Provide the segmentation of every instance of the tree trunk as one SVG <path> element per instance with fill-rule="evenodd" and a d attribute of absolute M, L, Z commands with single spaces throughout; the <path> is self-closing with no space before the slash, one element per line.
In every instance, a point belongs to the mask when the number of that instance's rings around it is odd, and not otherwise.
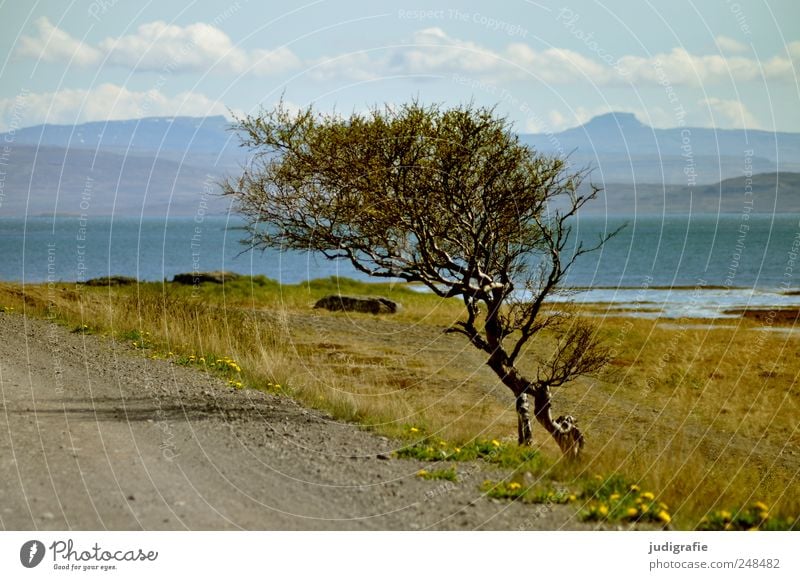
<path fill-rule="evenodd" d="M 518 417 L 518 443 L 522 446 L 531 446 L 533 443 L 531 421 L 529 409 L 529 404 L 527 394 L 524 392 L 516 397 L 516 409 Z"/>
<path fill-rule="evenodd" d="M 537 420 L 551 435 L 566 456 L 576 458 L 584 444 L 583 435 L 577 427 L 575 419 L 571 416 L 561 416 L 554 420 L 551 414 L 551 405 L 549 388 L 543 387 L 534 388 L 533 384 L 522 376 L 510 360 L 507 353 L 502 347 L 502 326 L 498 318 L 498 306 L 501 302 L 501 298 L 497 296 L 494 304 L 487 303 L 489 309 L 485 326 L 488 345 L 491 350 L 491 355 L 487 363 L 502 381 L 514 394 L 518 419 L 518 441 L 520 445 L 532 445 L 532 432 L 527 394 L 531 394 L 534 399 L 534 413 Z"/>
<path fill-rule="evenodd" d="M 534 414 L 537 420 L 553 437 L 566 457 L 577 458 L 584 445 L 584 438 L 577 426 L 577 421 L 570 415 L 560 416 L 556 419 L 552 419 L 551 408 L 551 397 L 548 387 L 540 387 L 533 390 L 534 406 Z"/>

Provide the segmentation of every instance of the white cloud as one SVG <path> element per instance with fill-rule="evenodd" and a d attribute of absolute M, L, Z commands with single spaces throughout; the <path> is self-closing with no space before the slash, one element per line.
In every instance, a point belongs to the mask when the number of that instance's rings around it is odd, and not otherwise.
<path fill-rule="evenodd" d="M 139 71 L 196 72 L 216 71 L 236 74 L 251 73 L 265 75 L 278 73 L 301 65 L 300 59 L 284 46 L 271 51 L 260 49 L 249 51 L 237 47 L 223 31 L 209 24 L 199 23 L 183 26 L 171 25 L 161 21 L 152 22 L 140 25 L 134 34 L 106 38 L 94 47 L 81 42 L 50 23 L 45 17 L 37 21 L 37 36 L 22 36 L 16 52 L 19 56 L 40 58 L 48 62 L 71 62 L 83 66 L 95 66 L 104 61 L 111 64 Z"/>
<path fill-rule="evenodd" d="M 667 52 L 647 56 L 624 55 L 614 61 L 607 53 L 584 53 L 559 47 L 537 50 L 525 43 L 515 42 L 496 50 L 471 41 L 452 37 L 439 27 L 424 28 L 414 33 L 407 45 L 356 53 L 337 54 L 303 61 L 288 48 L 244 50 L 220 29 L 210 24 L 202 23 L 180 26 L 157 21 L 140 25 L 133 34 L 106 38 L 95 46 L 81 42 L 43 18 L 36 22 L 37 35 L 22 37 L 16 51 L 19 56 L 40 58 L 49 62 L 71 62 L 84 66 L 95 66 L 103 61 L 134 70 L 178 72 L 205 72 L 211 70 L 225 74 L 269 75 L 307 66 L 311 77 L 320 80 L 370 80 L 392 75 L 461 75 L 492 82 L 514 79 L 534 78 L 549 84 L 591 82 L 600 85 L 638 83 L 645 84 L 696 85 L 728 81 L 745 82 L 759 79 L 763 76 L 768 80 L 794 80 L 800 52 L 800 42 L 789 42 L 784 53 L 759 60 L 738 54 L 748 50 L 746 45 L 730 37 L 718 36 L 716 40 L 722 53 L 697 55 L 679 46 Z"/>
<path fill-rule="evenodd" d="M 512 79 L 535 78 L 550 85 L 584 81 L 601 85 L 634 83 L 670 85 L 699 85 L 724 81 L 745 82 L 760 79 L 763 74 L 768 80 L 790 80 L 794 78 L 794 64 L 800 56 L 800 42 L 789 43 L 786 55 L 776 55 L 762 61 L 744 56 L 715 54 L 695 55 L 680 47 L 667 52 L 648 56 L 626 55 L 616 60 L 588 56 L 573 50 L 555 47 L 539 51 L 524 43 L 511 43 L 499 51 L 450 36 L 439 27 L 416 31 L 408 45 L 369 53 L 354 53 L 323 58 L 314 63 L 312 75 L 321 79 L 344 78 L 354 80 L 372 79 L 394 75 L 458 74 L 481 80 L 494 82 Z M 747 49 L 746 45 L 725 37 L 718 37 L 717 41 L 729 51 Z"/>
<path fill-rule="evenodd" d="M 718 35 L 715 39 L 717 45 L 723 53 L 741 53 L 749 51 L 749 46 L 735 39 L 722 35 Z"/>
<path fill-rule="evenodd" d="M 72 62 L 80 66 L 89 66 L 96 65 L 102 58 L 101 51 L 84 43 L 51 24 L 45 16 L 36 20 L 34 24 L 37 30 L 37 37 L 21 36 L 16 49 L 17 55 L 37 59 L 46 62 L 56 62 L 63 63 Z"/>
<path fill-rule="evenodd" d="M 698 104 L 706 107 L 708 120 L 707 125 L 714 127 L 740 129 L 744 128 L 751 129 L 761 129 L 762 125 L 758 120 L 747 108 L 744 104 L 737 100 L 729 100 L 712 97 L 698 101 Z"/>
<path fill-rule="evenodd" d="M 199 93 L 186 92 L 173 96 L 168 96 L 156 89 L 145 91 L 132 91 L 125 87 L 107 83 L 87 90 L 81 89 L 66 89 L 50 93 L 30 93 L 25 96 L 23 107 L 15 98 L 0 99 L 0 130 L 7 130 L 15 111 L 24 110 L 24 118 L 18 126 L 28 126 L 43 123 L 54 123 L 69 124 L 101 120 L 116 120 L 156 116 L 192 116 L 227 115 L 228 111 L 223 104 Z"/>

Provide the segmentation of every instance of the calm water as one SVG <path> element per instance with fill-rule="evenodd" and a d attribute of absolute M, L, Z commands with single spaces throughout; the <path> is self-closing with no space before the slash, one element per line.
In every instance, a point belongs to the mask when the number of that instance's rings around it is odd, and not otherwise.
<path fill-rule="evenodd" d="M 241 273 L 261 274 L 289 283 L 334 275 L 364 278 L 343 262 L 333 263 L 307 253 L 243 252 L 241 224 L 223 217 L 207 217 L 199 223 L 192 218 L 150 219 L 93 217 L 84 223 L 76 218 L 0 218 L 0 279 L 32 283 L 52 280 L 73 281 L 108 275 L 128 275 L 144 280 L 160 280 L 181 272 L 225 269 Z M 782 295 L 787 290 L 797 290 L 800 279 L 800 262 L 793 269 L 789 253 L 797 250 L 800 216 L 751 215 L 746 222 L 739 215 L 719 216 L 696 215 L 625 218 L 584 217 L 575 224 L 574 236 L 590 245 L 602 234 L 627 223 L 627 227 L 601 250 L 578 261 L 568 281 L 576 286 L 597 288 L 587 295 L 594 300 L 625 302 L 633 299 L 619 288 L 648 289 L 651 297 L 659 286 L 723 286 L 741 289 L 717 295 L 744 297 Z"/>

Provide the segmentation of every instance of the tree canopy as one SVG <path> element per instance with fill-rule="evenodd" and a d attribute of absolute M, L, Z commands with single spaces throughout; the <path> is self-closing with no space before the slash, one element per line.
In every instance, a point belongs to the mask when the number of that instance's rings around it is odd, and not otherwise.
<path fill-rule="evenodd" d="M 571 219 L 600 189 L 584 183 L 589 171 L 571 169 L 567 159 L 540 154 L 520 142 L 509 123 L 492 109 L 467 105 L 449 108 L 413 102 L 396 107 L 383 107 L 345 117 L 317 113 L 310 107 L 295 113 L 282 106 L 237 120 L 242 142 L 254 155 L 240 177 L 224 182 L 224 193 L 233 196 L 248 225 L 249 241 L 254 247 L 316 251 L 331 259 L 346 259 L 359 271 L 372 276 L 421 283 L 439 296 L 462 298 L 466 314 L 450 331 L 462 333 L 487 356 L 487 362 L 516 397 L 520 444 L 531 443 L 528 395 L 534 398 L 536 419 L 550 432 L 565 453 L 577 454 L 584 441 L 573 417 L 550 417 L 550 389 L 602 368 L 608 353 L 598 342 L 593 328 L 578 318 L 542 308 L 547 297 L 560 289 L 566 273 L 580 256 L 601 246 L 607 237 L 591 247 L 570 243 Z M 539 361 L 535 378 L 525 378 L 514 365 L 530 339 L 548 326 L 560 337 L 549 359 Z"/>

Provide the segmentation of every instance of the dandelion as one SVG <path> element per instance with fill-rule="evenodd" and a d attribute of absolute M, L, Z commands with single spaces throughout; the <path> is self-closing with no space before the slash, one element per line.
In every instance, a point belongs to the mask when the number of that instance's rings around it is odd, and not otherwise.
<path fill-rule="evenodd" d="M 415 427 L 411 427 L 409 430 L 410 433 L 418 433 L 419 431 L 419 429 Z"/>
<path fill-rule="evenodd" d="M 568 501 L 573 502 L 577 500 L 577 496 L 574 494 L 572 494 L 568 496 Z"/>
<path fill-rule="evenodd" d="M 671 517 L 665 510 L 661 510 L 657 515 L 657 518 L 661 521 L 666 524 L 669 524 L 671 521 Z"/>
<path fill-rule="evenodd" d="M 619 493 L 615 493 L 611 495 L 609 499 L 612 501 L 615 501 L 619 499 L 620 498 L 620 494 Z"/>
<path fill-rule="evenodd" d="M 759 517 L 763 520 L 764 520 L 768 519 L 769 515 L 767 511 L 763 511 L 759 513 Z"/>
<path fill-rule="evenodd" d="M 669 510 L 669 509 L 668 505 L 662 502 L 660 502 L 659 505 L 660 509 L 667 511 Z"/>
<path fill-rule="evenodd" d="M 501 445 L 499 441 L 495 439 L 494 438 L 491 442 L 492 445 L 497 448 L 498 447 Z"/>
<path fill-rule="evenodd" d="M 627 509 L 626 514 L 627 516 L 632 518 L 637 516 L 639 511 L 635 508 L 632 507 Z"/>
<path fill-rule="evenodd" d="M 440 446 L 446 446 L 446 442 L 442 440 L 440 440 L 439 443 Z"/>
<path fill-rule="evenodd" d="M 631 492 L 637 492 L 641 489 L 640 488 L 638 485 L 634 484 L 632 484 L 629 488 Z"/>
<path fill-rule="evenodd" d="M 608 514 L 608 508 L 606 505 L 602 504 L 603 505 L 600 505 L 598 509 L 598 513 L 603 517 L 607 516 Z"/>
<path fill-rule="evenodd" d="M 205 364 L 206 363 L 206 359 L 204 357 L 200 357 L 199 360 L 199 361 L 201 364 Z"/>
<path fill-rule="evenodd" d="M 460 453 L 461 449 L 462 448 L 457 447 L 454 449 L 455 453 Z"/>
<path fill-rule="evenodd" d="M 732 516 L 730 512 L 726 510 L 719 511 L 719 515 L 722 519 L 727 521 L 731 519 Z"/>
<path fill-rule="evenodd" d="M 417 476 L 419 477 L 423 477 L 427 475 L 429 475 L 428 474 L 427 470 L 423 469 L 422 469 L 417 472 Z"/>
<path fill-rule="evenodd" d="M 167 356 L 174 356 L 174 353 L 171 351 L 169 351 Z"/>
<path fill-rule="evenodd" d="M 757 502 L 754 502 L 753 507 L 763 512 L 765 512 L 769 511 L 769 509 L 768 505 L 763 502 L 759 501 L 755 501 Z"/>
<path fill-rule="evenodd" d="M 642 498 L 648 501 L 652 501 L 654 498 L 654 494 L 651 492 L 643 492 L 641 495 Z"/>
<path fill-rule="evenodd" d="M 508 489 L 512 491 L 515 491 L 520 489 L 522 485 L 516 482 L 512 482 L 508 484 Z"/>

